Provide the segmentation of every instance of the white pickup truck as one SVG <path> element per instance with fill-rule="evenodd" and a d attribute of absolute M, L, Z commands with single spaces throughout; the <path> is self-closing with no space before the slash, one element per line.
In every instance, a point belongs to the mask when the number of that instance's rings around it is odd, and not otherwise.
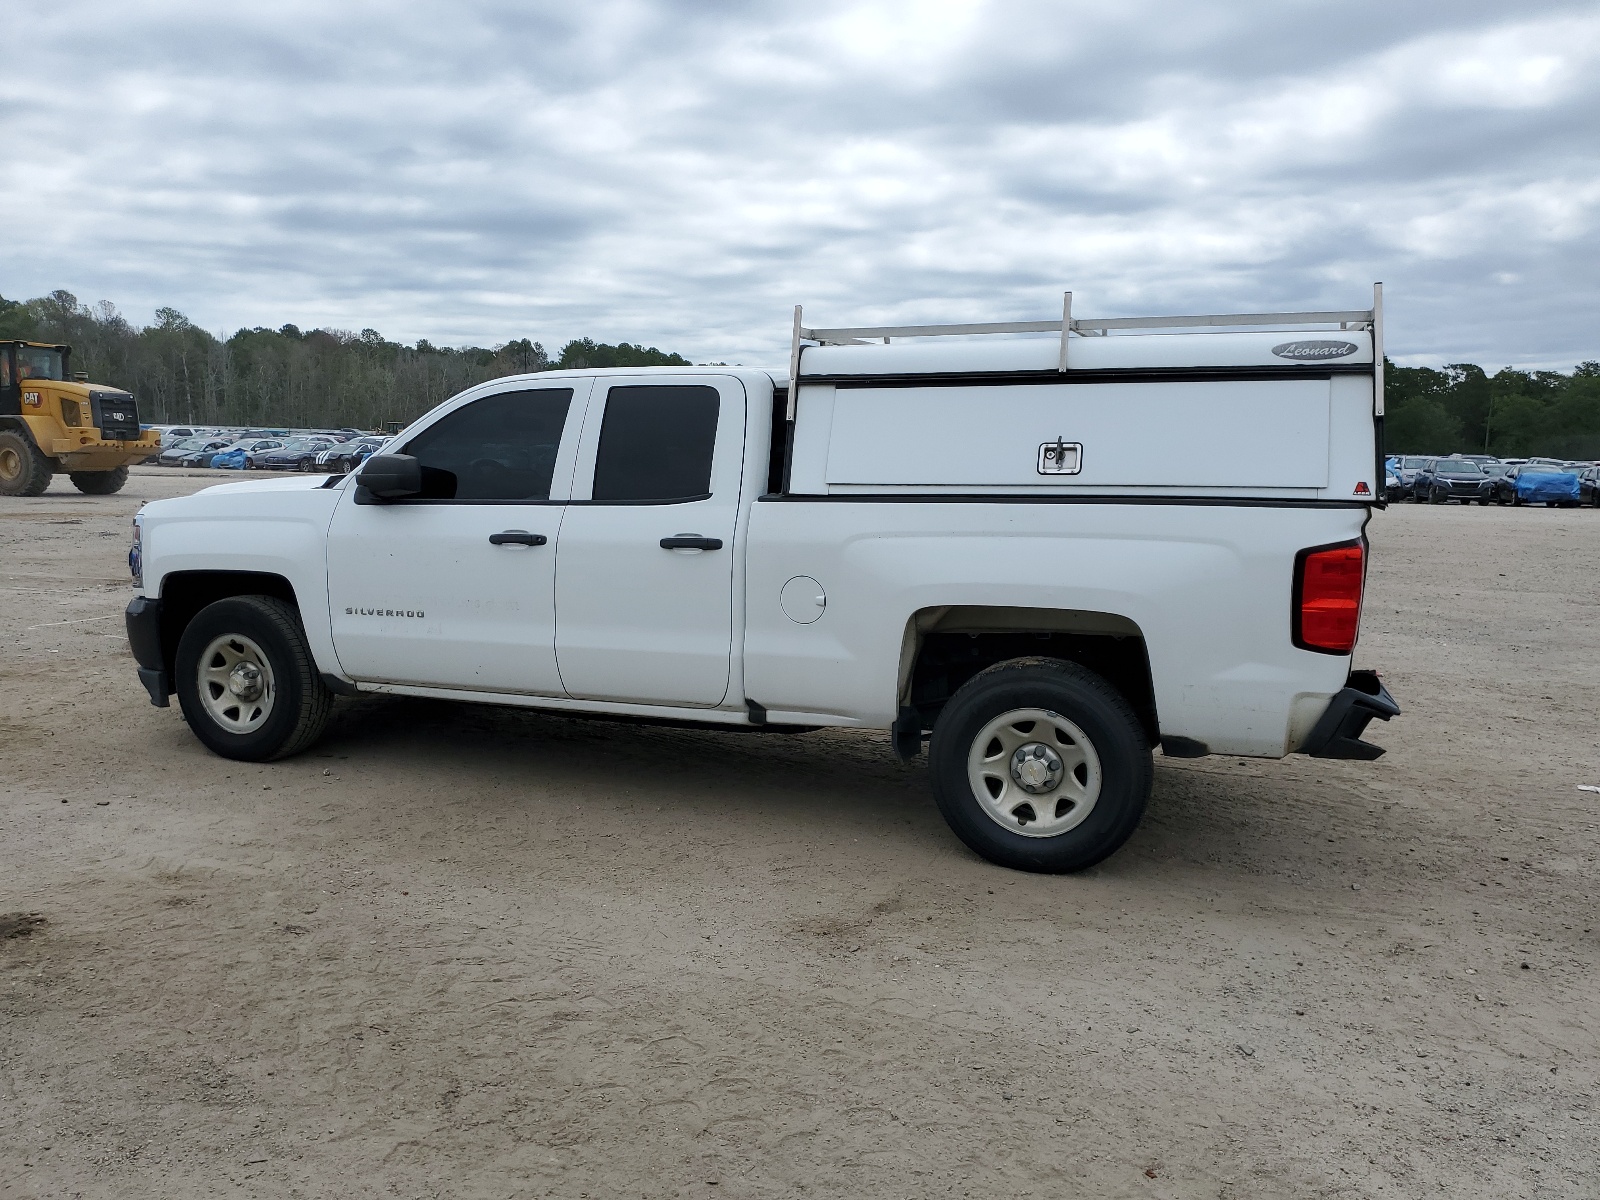
<path fill-rule="evenodd" d="M 1351 669 L 1365 575 L 1365 522 L 1383 497 L 1381 288 L 1370 311 L 1078 320 L 1025 323 L 810 330 L 797 309 L 788 370 L 704 367 L 549 372 L 494 380 L 448 399 L 348 476 L 241 481 L 146 505 L 135 521 L 128 637 L 145 686 L 159 707 L 175 692 L 193 733 L 223 757 L 263 762 L 305 750 L 321 734 L 336 694 L 376 692 L 720 726 L 884 729 L 903 758 L 928 750 L 933 793 L 956 835 L 991 861 L 1034 871 L 1080 870 L 1116 850 L 1139 823 L 1151 785 L 1154 747 L 1169 755 L 1377 757 L 1362 731 L 1400 711 L 1374 673 Z"/>

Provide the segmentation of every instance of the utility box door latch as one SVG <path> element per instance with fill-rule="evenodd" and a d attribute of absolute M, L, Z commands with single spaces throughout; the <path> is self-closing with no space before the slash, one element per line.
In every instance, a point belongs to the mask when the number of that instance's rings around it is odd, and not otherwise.
<path fill-rule="evenodd" d="M 1055 441 L 1041 444 L 1038 449 L 1037 472 L 1041 475 L 1075 475 L 1080 472 L 1082 464 L 1082 444 L 1077 442 L 1068 443 L 1058 437 Z"/>

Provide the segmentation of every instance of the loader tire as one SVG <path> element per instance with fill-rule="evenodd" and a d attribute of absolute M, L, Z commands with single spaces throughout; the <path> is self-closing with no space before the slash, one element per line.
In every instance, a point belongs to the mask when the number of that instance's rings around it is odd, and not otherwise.
<path fill-rule="evenodd" d="M 46 492 L 53 474 L 53 465 L 28 436 L 13 429 L 0 431 L 0 496 L 37 496 Z"/>
<path fill-rule="evenodd" d="M 125 465 L 109 471 L 87 472 L 69 472 L 69 479 L 80 492 L 90 495 L 109 495 L 120 491 L 126 483 L 129 476 L 129 468 Z"/>
<path fill-rule="evenodd" d="M 255 762 L 275 761 L 304 751 L 320 737 L 330 717 L 334 698 L 318 673 L 296 608 L 279 598 L 247 594 L 216 601 L 200 611 L 183 630 L 177 649 L 174 680 L 184 718 L 195 735 L 213 752 L 230 759 Z"/>

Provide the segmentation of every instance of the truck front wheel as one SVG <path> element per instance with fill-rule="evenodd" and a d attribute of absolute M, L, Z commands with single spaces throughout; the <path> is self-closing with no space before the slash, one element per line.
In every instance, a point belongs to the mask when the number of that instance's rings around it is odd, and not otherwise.
<path fill-rule="evenodd" d="M 0 495 L 13 496 L 39 496 L 48 488 L 53 472 L 51 462 L 26 435 L 13 429 L 0 431 Z"/>
<path fill-rule="evenodd" d="M 1143 728 L 1128 701 L 1101 677 L 1073 663 L 1050 659 L 1025 659 L 998 664 L 971 678 L 951 699 L 937 718 L 930 745 L 930 767 L 936 800 L 950 827 L 970 849 L 1002 867 L 1057 873 L 1085 869 L 1110 855 L 1126 841 L 1141 819 L 1152 785 L 1151 749 Z"/>
<path fill-rule="evenodd" d="M 331 712 L 333 698 L 316 669 L 297 613 L 291 605 L 274 597 L 254 595 L 220 599 L 200 611 L 183 631 L 176 653 L 176 689 L 185 719 L 196 736 L 216 754 L 236 760 L 262 762 L 287 757 L 307 749 L 321 735 Z"/>
<path fill-rule="evenodd" d="M 120 491 L 127 481 L 129 474 L 128 467 L 124 465 L 109 471 L 87 472 L 70 472 L 69 477 L 74 486 L 82 493 L 90 495 L 109 495 Z"/>

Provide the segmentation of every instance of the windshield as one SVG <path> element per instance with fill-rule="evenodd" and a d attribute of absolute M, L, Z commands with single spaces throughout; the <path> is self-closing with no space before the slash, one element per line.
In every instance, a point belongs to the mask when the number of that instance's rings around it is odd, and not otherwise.
<path fill-rule="evenodd" d="M 1503 475 L 1510 469 L 1502 463 L 1484 464 L 1483 470 L 1486 475 L 1497 476 Z"/>
<path fill-rule="evenodd" d="M 324 448 L 330 444 L 328 440 L 322 438 L 302 437 L 290 439 L 284 443 L 282 448 L 288 450 L 303 450 Z"/>
<path fill-rule="evenodd" d="M 1554 464 L 1529 464 L 1522 467 L 1519 474 L 1525 476 L 1537 474 L 1541 475 L 1568 474 L 1572 473 L 1565 468 Z"/>
<path fill-rule="evenodd" d="M 1439 474 L 1454 476 L 1468 476 L 1477 477 L 1482 475 L 1482 471 L 1475 462 L 1468 460 L 1441 461 L 1436 469 Z"/>
<path fill-rule="evenodd" d="M 18 373 L 20 379 L 38 379 L 60 381 L 64 379 L 64 356 L 60 351 L 53 348 L 29 346 L 20 346 L 17 353 Z"/>
<path fill-rule="evenodd" d="M 1404 469 L 1410 470 L 1421 469 L 1425 464 L 1427 460 L 1420 457 L 1409 456 L 1402 459 L 1399 465 Z"/>

